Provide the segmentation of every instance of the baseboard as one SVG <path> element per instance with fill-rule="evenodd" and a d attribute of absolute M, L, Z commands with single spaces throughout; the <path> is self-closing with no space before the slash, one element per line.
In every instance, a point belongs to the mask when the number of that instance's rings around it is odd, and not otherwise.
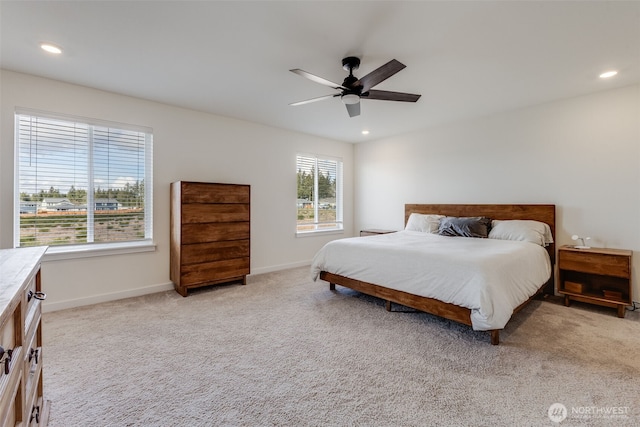
<path fill-rule="evenodd" d="M 272 266 L 260 268 L 255 268 L 251 270 L 251 275 L 254 275 L 267 273 L 284 270 L 292 268 L 307 266 L 311 266 L 311 259 L 306 261 L 301 261 L 293 263 L 283 264 Z"/>
<path fill-rule="evenodd" d="M 172 282 L 167 282 L 169 283 L 160 284 L 117 292 L 101 294 L 88 297 L 68 300 L 57 302 L 49 302 L 45 301 L 42 306 L 42 309 L 44 313 L 100 303 L 149 294 L 170 290 L 175 288 Z"/>

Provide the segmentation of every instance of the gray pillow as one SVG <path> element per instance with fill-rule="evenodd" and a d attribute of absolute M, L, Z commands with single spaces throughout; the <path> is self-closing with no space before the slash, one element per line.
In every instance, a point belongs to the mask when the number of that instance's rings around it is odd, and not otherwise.
<path fill-rule="evenodd" d="M 468 237 L 487 238 L 491 228 L 491 219 L 486 217 L 445 217 L 440 220 L 438 234 L 445 236 L 455 236 Z"/>

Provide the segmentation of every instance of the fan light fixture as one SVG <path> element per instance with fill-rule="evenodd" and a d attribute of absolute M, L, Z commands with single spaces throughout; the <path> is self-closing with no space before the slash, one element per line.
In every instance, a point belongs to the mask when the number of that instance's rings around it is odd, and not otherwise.
<path fill-rule="evenodd" d="M 356 104 L 360 102 L 360 96 L 359 96 L 355 94 L 346 94 L 341 96 L 341 98 L 342 102 L 346 105 Z"/>
<path fill-rule="evenodd" d="M 581 237 L 577 235 L 572 235 L 572 240 L 576 241 L 580 240 L 581 244 L 582 245 L 575 245 L 574 248 L 579 249 L 588 249 L 591 247 L 586 245 L 585 244 L 585 240 L 589 240 L 592 238 L 588 237 Z"/>

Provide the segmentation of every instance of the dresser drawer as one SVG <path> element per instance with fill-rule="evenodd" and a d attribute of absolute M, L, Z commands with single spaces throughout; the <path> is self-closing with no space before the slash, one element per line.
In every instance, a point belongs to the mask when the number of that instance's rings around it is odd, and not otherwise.
<path fill-rule="evenodd" d="M 3 345 L 4 349 L 12 348 L 12 352 L 11 361 L 9 365 L 9 373 L 5 374 L 5 365 L 4 358 L 0 366 L 2 370 L 2 374 L 0 377 L 0 426 L 11 426 L 15 425 L 15 420 L 19 419 L 18 411 L 22 408 L 15 406 L 16 398 L 20 401 L 22 396 L 18 395 L 20 391 L 21 377 L 23 373 L 22 366 L 21 367 L 23 354 L 21 346 L 13 347 Z M 13 424 L 9 421 L 14 420 Z"/>
<path fill-rule="evenodd" d="M 27 375 L 26 391 L 28 396 L 34 391 L 38 384 L 39 373 L 42 365 L 42 344 L 40 341 L 40 335 L 39 333 L 34 336 L 34 340 L 25 349 L 25 371 Z"/>
<path fill-rule="evenodd" d="M 38 322 L 36 330 L 28 344 L 25 348 L 24 363 L 25 381 L 25 411 L 26 409 L 25 418 L 30 418 L 34 407 L 37 406 L 38 392 L 40 385 L 43 361 L 40 326 L 40 322 Z"/>
<path fill-rule="evenodd" d="M 23 331 L 20 325 L 21 320 L 20 315 L 20 311 L 18 309 L 13 315 L 8 317 L 3 325 L 0 325 L 0 347 L 2 347 L 4 351 L 12 351 L 11 358 L 9 365 L 9 371 L 11 372 L 19 370 L 16 365 L 20 363 L 17 358 L 18 356 L 16 352 L 20 349 Z M 4 396 L 8 386 L 8 375 L 5 374 L 5 365 L 7 358 L 7 354 L 3 353 L 0 356 L 0 396 Z"/>
<path fill-rule="evenodd" d="M 212 283 L 232 278 L 244 276 L 250 274 L 250 259 L 248 257 L 235 259 L 188 265 L 182 267 L 182 275 L 181 286 L 189 286 L 197 284 Z"/>
<path fill-rule="evenodd" d="M 18 384 L 16 381 L 15 386 L 9 389 L 10 384 L 6 380 L 3 388 L 1 383 L 0 386 L 0 396 L 2 396 L 2 400 L 0 400 L 0 426 L 15 426 L 18 419 L 17 415 L 16 400 L 16 396 L 18 392 Z"/>
<path fill-rule="evenodd" d="M 181 256 L 182 265 L 196 264 L 231 259 L 249 257 L 250 253 L 250 243 L 247 238 L 246 240 L 236 240 L 215 242 L 201 243 L 185 245 L 182 247 Z"/>
<path fill-rule="evenodd" d="M 216 223 L 194 224 L 186 224 L 182 226 L 182 244 L 202 243 L 216 241 L 239 240 L 249 239 L 250 235 L 250 222 L 233 222 L 231 223 Z"/>
<path fill-rule="evenodd" d="M 8 402 L 7 401 L 8 407 L 3 407 L 0 401 L 0 426 L 12 426 L 16 425 L 17 418 L 16 417 L 15 398 Z"/>
<path fill-rule="evenodd" d="M 38 303 L 38 305 L 28 312 L 27 320 L 25 322 L 25 343 L 28 344 L 32 342 L 34 338 L 37 334 L 40 326 L 41 320 L 41 307 Z M 26 347 L 26 351 L 30 350 Z"/>
<path fill-rule="evenodd" d="M 30 281 L 25 291 L 26 311 L 24 327 L 27 332 L 32 328 L 33 319 L 40 316 L 41 308 L 41 301 L 45 299 L 46 295 L 38 290 L 36 277 L 33 277 Z"/>
<path fill-rule="evenodd" d="M 560 252 L 558 265 L 560 269 L 576 271 L 591 274 L 605 275 L 609 276 L 626 278 L 630 277 L 630 262 L 629 257 L 612 254 L 604 254 L 568 251 L 562 250 Z"/>
<path fill-rule="evenodd" d="M 237 203 L 250 204 L 250 198 L 249 187 L 244 185 L 221 184 L 186 182 L 182 182 L 181 187 L 182 203 Z"/>
<path fill-rule="evenodd" d="M 33 297 L 37 291 L 36 286 L 36 281 L 34 276 L 29 281 L 24 292 L 25 292 L 25 300 L 27 303 L 27 312 L 36 305 L 38 300 Z"/>
<path fill-rule="evenodd" d="M 195 223 L 222 222 L 237 222 L 244 221 L 248 222 L 250 219 L 250 208 L 248 204 L 218 204 L 192 203 L 182 205 L 182 216 L 181 220 L 182 224 Z"/>
<path fill-rule="evenodd" d="M 6 322 L 0 326 L 0 346 L 5 349 L 12 348 L 16 345 L 16 334 L 22 334 L 18 323 L 20 320 L 19 312 L 13 313 L 13 315 L 7 317 Z"/>

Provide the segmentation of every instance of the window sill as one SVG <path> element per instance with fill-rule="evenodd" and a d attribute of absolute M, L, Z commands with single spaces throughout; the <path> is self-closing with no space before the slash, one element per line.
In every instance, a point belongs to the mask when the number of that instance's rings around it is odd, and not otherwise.
<path fill-rule="evenodd" d="M 296 237 L 311 237 L 321 235 L 340 234 L 344 234 L 344 229 L 332 229 L 328 230 L 316 230 L 300 232 L 296 232 Z"/>
<path fill-rule="evenodd" d="M 50 246 L 43 257 L 43 261 L 53 261 L 103 256 L 116 255 L 144 252 L 152 252 L 156 250 L 156 245 L 150 239 L 145 241 L 110 243 L 103 243 L 82 245 L 60 246 Z"/>

